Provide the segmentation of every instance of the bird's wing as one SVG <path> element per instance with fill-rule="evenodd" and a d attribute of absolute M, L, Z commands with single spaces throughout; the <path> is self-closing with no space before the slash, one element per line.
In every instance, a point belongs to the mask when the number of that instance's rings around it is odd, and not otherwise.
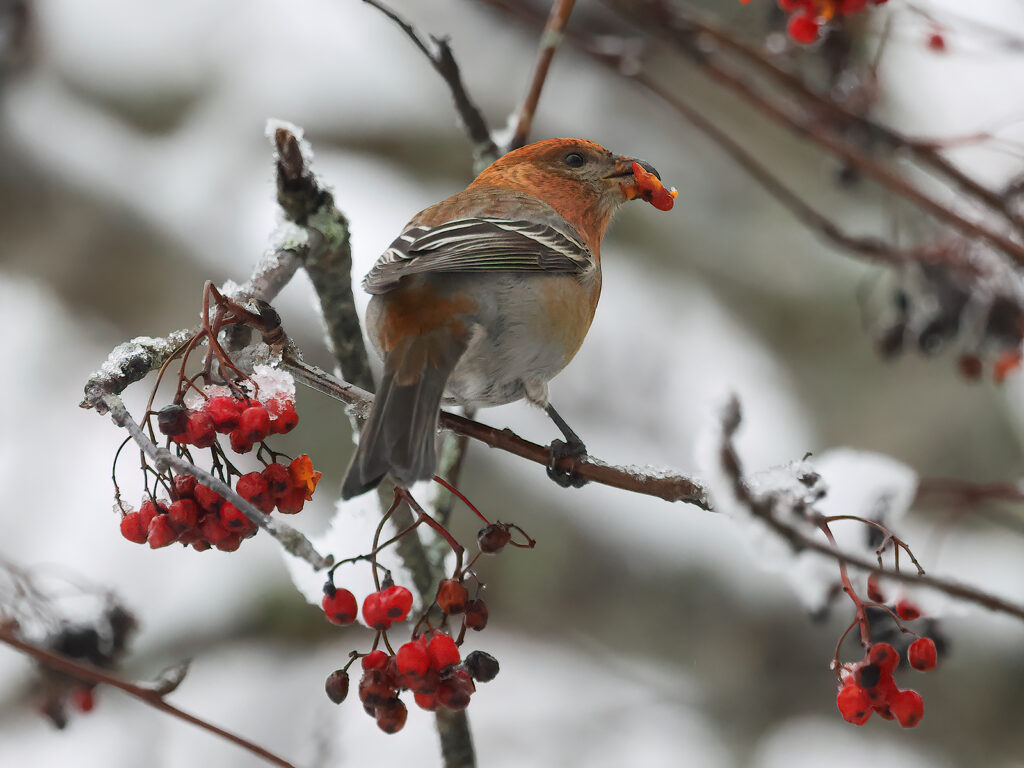
<path fill-rule="evenodd" d="M 385 293 L 403 277 L 417 273 L 436 272 L 520 271 L 582 274 L 593 268 L 595 263 L 592 253 L 579 239 L 545 224 L 519 220 L 476 218 L 464 218 L 431 227 L 420 225 L 408 227 L 384 252 L 364 279 L 363 286 L 369 293 Z"/>

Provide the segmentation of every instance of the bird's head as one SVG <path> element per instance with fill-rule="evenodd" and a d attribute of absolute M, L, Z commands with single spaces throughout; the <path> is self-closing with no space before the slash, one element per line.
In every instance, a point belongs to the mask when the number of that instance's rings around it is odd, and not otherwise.
<path fill-rule="evenodd" d="M 640 197 L 664 209 L 671 207 L 673 193 L 661 187 L 659 174 L 648 162 L 614 154 L 595 142 L 576 138 L 555 138 L 530 144 L 506 154 L 483 171 L 474 183 L 501 186 L 527 192 L 547 202 L 588 239 L 596 238 L 599 242 L 612 215 L 623 202 Z M 651 189 L 662 189 L 661 201 L 668 195 L 668 205 L 660 205 L 651 196 Z"/>

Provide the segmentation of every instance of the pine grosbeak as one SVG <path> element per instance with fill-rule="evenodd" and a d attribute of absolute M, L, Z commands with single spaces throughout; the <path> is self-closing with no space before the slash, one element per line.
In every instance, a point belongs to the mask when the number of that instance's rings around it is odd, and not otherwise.
<path fill-rule="evenodd" d="M 376 486 L 387 473 L 402 487 L 433 475 L 436 463 L 435 441 L 441 398 L 471 407 L 505 404 L 523 398 L 545 409 L 567 441 L 554 441 L 549 475 L 563 484 L 576 484 L 571 476 L 555 471 L 555 459 L 561 455 L 584 456 L 584 445 L 548 402 L 547 383 L 575 356 L 592 322 L 601 289 L 600 245 L 607 226 L 618 205 L 640 195 L 662 209 L 672 203 L 652 166 L 613 154 L 596 143 L 581 139 L 560 138 L 538 142 L 508 153 L 485 169 L 466 189 L 417 214 L 366 275 L 362 285 L 372 296 L 365 321 L 370 339 L 384 360 L 383 376 L 343 486 L 342 496 L 349 499 Z"/>

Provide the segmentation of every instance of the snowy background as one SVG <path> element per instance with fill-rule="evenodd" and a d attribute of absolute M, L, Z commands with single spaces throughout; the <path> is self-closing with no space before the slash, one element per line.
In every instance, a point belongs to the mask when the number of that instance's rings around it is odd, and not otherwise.
<path fill-rule="evenodd" d="M 276 224 L 273 171 L 263 125 L 272 116 L 302 125 L 316 152 L 315 166 L 352 222 L 355 273 L 361 276 L 412 213 L 464 186 L 472 170 L 469 149 L 439 78 L 389 20 L 355 0 L 36 1 L 26 51 L 0 75 L 0 314 L 7 364 L 0 382 L 1 557 L 35 568 L 57 567 L 115 588 L 143 623 L 126 671 L 142 678 L 189 655 L 196 663 L 172 702 L 307 766 L 436 764 L 432 719 L 414 708 L 401 735 L 385 737 L 354 700 L 335 708 L 322 693 L 323 678 L 368 639 L 365 630 L 332 628 L 295 590 L 276 547 L 261 535 L 232 555 L 133 546 L 118 535 L 108 474 L 119 435 L 110 422 L 78 409 L 82 383 L 115 344 L 138 334 L 160 335 L 195 322 L 203 280 L 244 279 Z M 734 519 L 598 487 L 563 492 L 533 466 L 473 445 L 462 488 L 493 517 L 517 522 L 540 541 L 533 552 L 511 551 L 485 563 L 491 623 L 476 644 L 500 658 L 503 673 L 474 696 L 470 714 L 481 766 L 852 766 L 1024 766 L 1024 627 L 975 609 L 948 612 L 944 625 L 954 650 L 936 673 L 907 681 L 925 695 L 926 720 L 911 732 L 876 719 L 860 730 L 839 720 L 828 661 L 848 610 L 812 623 L 789 584 L 805 585 L 813 570 L 766 574 Z M 575 362 L 552 384 L 552 400 L 598 458 L 698 472 L 698 439 L 728 392 L 738 392 L 746 412 L 738 450 L 752 470 L 818 453 L 836 511 L 856 506 L 878 482 L 906 490 L 914 474 L 994 481 L 1018 476 L 1024 454 L 1021 385 L 970 384 L 956 376 L 953 356 L 882 363 L 861 325 L 857 296 L 883 279 L 880 272 L 825 248 L 715 149 L 634 87 L 567 49 L 559 51 L 534 126 L 534 136 L 581 135 L 652 162 L 681 193 L 671 214 L 634 204 L 621 213 L 603 250 L 605 290 L 592 332 Z M 250 766 L 254 757 L 112 691 L 100 689 L 97 710 L 58 733 L 32 711 L 29 663 L 0 647 L 0 766 Z M 903 13 L 880 69 L 884 119 L 910 132 L 931 136 L 967 134 L 1021 117 L 1024 59 L 951 35 L 944 56 L 926 50 L 927 26 Z M 394 1 L 422 31 L 449 35 L 470 89 L 494 125 L 502 125 L 531 72 L 536 36 L 470 0 Z M 950 527 L 939 512 L 914 510 L 899 528 L 933 572 L 956 575 L 1021 603 L 1024 591 L 1020 538 L 969 517 Z M 739 137 L 853 227 L 886 226 L 890 202 L 867 184 L 840 191 L 834 162 L 751 120 L 745 110 L 703 85 L 693 93 Z M 318 498 L 295 522 L 313 537 L 324 533 L 351 446 L 345 414 L 316 394 L 299 392 L 302 426 L 287 439 L 326 472 Z M 301 274 L 275 305 L 310 359 L 328 365 L 309 285 Z M 1024 35 L 1024 6 L 1013 0 L 934 3 Z M 540 443 L 555 436 L 544 415 L 518 403 L 481 414 Z M 1017 157 L 968 147 L 951 155 L 986 180 L 1003 180 L 1020 169 Z M 824 452 L 840 446 L 892 456 L 884 468 L 859 454 Z M 721 13 L 749 20 L 754 8 L 722 0 Z M 477 526 L 462 517 L 455 528 L 469 538 Z M 352 508 L 352 536 L 368 521 Z M 1021 126 L 1010 124 L 999 135 L 1021 139 Z"/>

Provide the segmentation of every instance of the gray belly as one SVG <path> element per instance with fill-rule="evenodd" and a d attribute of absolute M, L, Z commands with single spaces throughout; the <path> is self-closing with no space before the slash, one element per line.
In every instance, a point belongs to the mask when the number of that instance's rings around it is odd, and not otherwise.
<path fill-rule="evenodd" d="M 537 330 L 547 320 L 540 290 L 541 276 L 527 278 L 495 275 L 486 301 L 481 303 L 468 348 L 459 360 L 446 385 L 446 398 L 464 405 L 489 406 L 505 404 L 527 397 L 536 402 L 546 402 L 546 384 L 568 363 L 563 346 L 544 341 Z"/>

